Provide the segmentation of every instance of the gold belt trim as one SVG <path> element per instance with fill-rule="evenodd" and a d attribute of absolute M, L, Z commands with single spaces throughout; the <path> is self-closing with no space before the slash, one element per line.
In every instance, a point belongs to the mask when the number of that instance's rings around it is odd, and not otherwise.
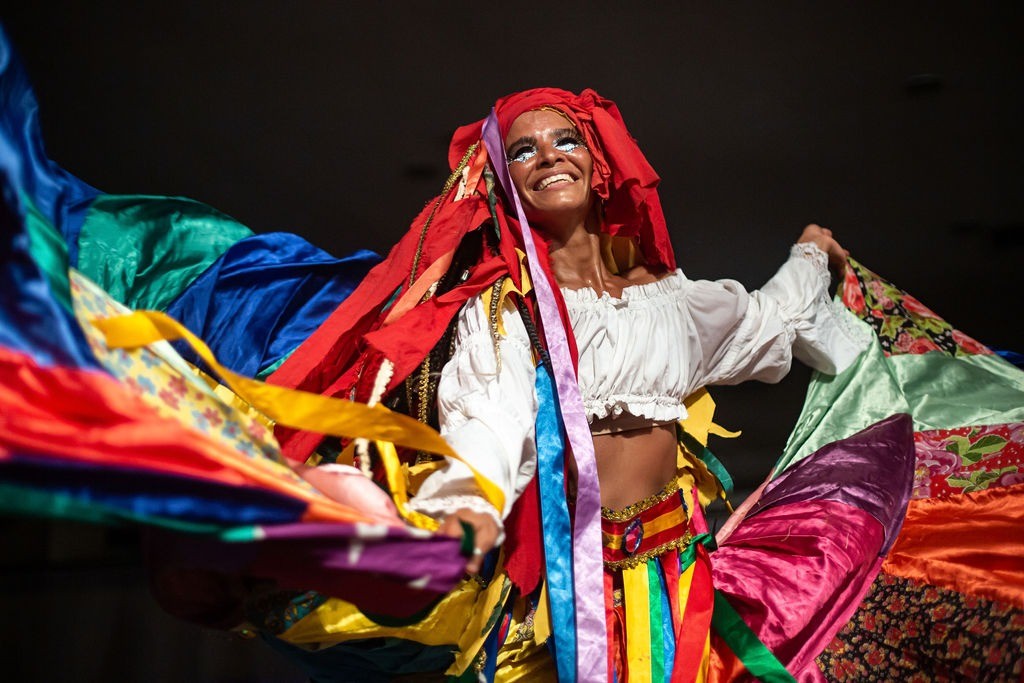
<path fill-rule="evenodd" d="M 692 535 L 687 530 L 682 537 L 674 539 L 649 550 L 622 560 L 610 561 L 604 561 L 604 565 L 607 570 L 614 571 L 635 567 L 652 559 L 660 556 L 673 549 L 677 549 L 682 550 L 689 546 L 692 541 Z"/>
<path fill-rule="evenodd" d="M 601 512 L 603 518 L 615 522 L 627 521 L 646 510 L 665 500 L 675 493 L 679 491 L 679 486 L 677 478 L 673 477 L 660 491 L 639 501 L 619 510 L 602 507 Z"/>

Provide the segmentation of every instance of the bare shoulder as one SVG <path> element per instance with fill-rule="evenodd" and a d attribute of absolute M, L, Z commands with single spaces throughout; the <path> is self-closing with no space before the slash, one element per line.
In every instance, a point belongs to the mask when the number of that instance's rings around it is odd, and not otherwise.
<path fill-rule="evenodd" d="M 639 285 L 648 284 L 662 279 L 670 275 L 670 271 L 663 268 L 653 269 L 646 264 L 639 264 L 620 275 L 632 285 Z"/>

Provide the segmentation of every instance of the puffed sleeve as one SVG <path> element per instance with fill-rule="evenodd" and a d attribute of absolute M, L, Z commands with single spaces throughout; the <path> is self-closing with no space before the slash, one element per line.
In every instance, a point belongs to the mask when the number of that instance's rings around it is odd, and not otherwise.
<path fill-rule="evenodd" d="M 794 356 L 814 369 L 835 375 L 850 365 L 869 341 L 860 328 L 843 319 L 845 312 L 834 307 L 828 296 L 829 278 L 826 254 L 810 242 L 793 245 L 790 257 L 774 276 L 758 291 L 747 292 L 738 282 L 730 280 L 694 282 L 687 295 L 687 308 L 693 324 L 699 351 L 692 360 L 690 383 L 692 391 L 707 384 L 733 384 L 752 379 L 776 383 L 788 373 Z"/>
<path fill-rule="evenodd" d="M 522 493 L 536 469 L 536 447 L 533 434 L 538 404 L 534 390 L 535 370 L 529 336 L 518 311 L 507 301 L 501 313 L 505 332 L 496 345 L 482 301 L 478 296 L 466 303 L 458 319 L 453 356 L 442 370 L 437 393 L 441 434 L 456 452 L 505 493 L 505 510 L 494 511 L 480 495 L 469 469 L 461 462 L 451 460 L 425 480 L 410 505 L 419 511 L 438 517 L 462 507 L 493 513 L 500 512 L 500 520 L 507 516 L 515 499 Z M 497 361 L 497 352 L 501 358 L 500 367 Z"/>

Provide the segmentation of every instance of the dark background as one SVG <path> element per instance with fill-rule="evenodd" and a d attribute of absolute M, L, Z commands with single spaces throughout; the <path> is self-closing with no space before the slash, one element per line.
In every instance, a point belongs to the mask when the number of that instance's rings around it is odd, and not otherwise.
<path fill-rule="evenodd" d="M 444 181 L 447 140 L 456 126 L 483 117 L 497 96 L 530 86 L 593 87 L 618 103 L 633 134 L 662 177 L 661 194 L 680 264 L 691 278 L 733 277 L 754 288 L 773 274 L 802 227 L 813 220 L 829 227 L 858 260 L 908 290 L 963 330 L 993 347 L 1021 350 L 1024 237 L 1024 77 L 1020 3 L 732 3 L 626 7 L 623 2 L 492 4 L 462 1 L 439 3 L 242 2 L 146 4 L 26 3 L 1 15 L 35 82 L 50 156 L 105 192 L 184 195 L 208 202 L 259 231 L 290 230 L 337 254 L 364 246 L 384 252 Z M 6 680 L 276 681 L 297 679 L 291 667 L 257 645 L 181 624 L 162 614 L 147 597 L 134 533 L 88 526 L 2 519 L 2 669 Z M 800 368 L 778 387 L 755 385 L 716 391 L 721 424 L 745 432 L 741 439 L 711 445 L 736 477 L 740 498 L 764 478 L 799 411 L 809 372 Z"/>

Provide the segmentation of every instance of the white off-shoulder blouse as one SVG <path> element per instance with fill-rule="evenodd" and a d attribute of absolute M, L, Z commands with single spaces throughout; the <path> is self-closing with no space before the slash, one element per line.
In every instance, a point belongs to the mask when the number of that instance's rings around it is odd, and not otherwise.
<path fill-rule="evenodd" d="M 845 322 L 828 297 L 829 276 L 826 255 L 812 243 L 801 243 L 793 246 L 790 258 L 760 290 L 748 292 L 736 280 L 691 281 L 679 270 L 653 283 L 625 287 L 618 298 L 589 289 L 562 290 L 579 353 L 578 379 L 588 420 L 601 431 L 615 431 L 617 421 L 629 426 L 676 421 L 686 417 L 683 399 L 705 385 L 737 383 L 751 379 L 777 383 L 789 371 L 793 356 L 816 369 L 833 375 L 849 366 L 868 342 L 858 328 Z M 458 320 L 454 355 L 442 371 L 438 391 L 441 433 L 458 452 L 506 492 L 505 517 L 535 471 L 534 423 L 537 409 L 534 362 L 527 331 L 517 311 L 507 304 L 502 313 L 506 334 L 500 341 L 500 373 L 486 312 L 479 297 L 467 303 Z M 421 511 L 439 516 L 461 506 L 484 510 L 468 469 L 460 463 L 451 461 L 425 481 L 412 505 Z"/>

